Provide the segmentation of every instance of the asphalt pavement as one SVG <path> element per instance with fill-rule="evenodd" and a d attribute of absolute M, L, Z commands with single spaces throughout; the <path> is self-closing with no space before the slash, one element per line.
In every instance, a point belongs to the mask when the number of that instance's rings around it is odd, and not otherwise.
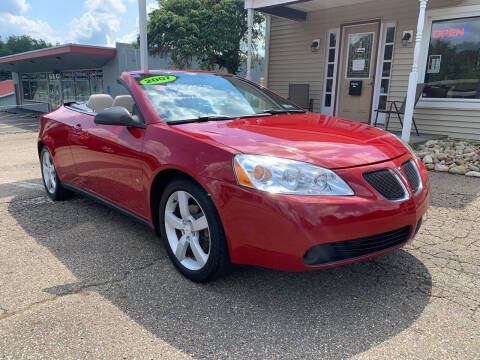
<path fill-rule="evenodd" d="M 207 285 L 195 284 L 185 279 L 173 268 L 160 241 L 149 229 L 122 215 L 80 196 L 64 202 L 51 202 L 42 188 L 36 146 L 37 132 L 13 121 L 9 124 L 20 130 L 0 134 L 0 359 L 350 359 L 480 359 L 480 179 L 430 172 L 433 195 L 432 204 L 418 237 L 403 249 L 371 260 L 326 270 L 306 273 L 288 273 L 241 265 L 230 275 Z"/>
<path fill-rule="evenodd" d="M 32 111 L 21 109 L 11 109 L 7 111 L 0 111 L 0 134 L 12 133 L 27 132 L 33 132 L 38 131 L 40 113 Z"/>

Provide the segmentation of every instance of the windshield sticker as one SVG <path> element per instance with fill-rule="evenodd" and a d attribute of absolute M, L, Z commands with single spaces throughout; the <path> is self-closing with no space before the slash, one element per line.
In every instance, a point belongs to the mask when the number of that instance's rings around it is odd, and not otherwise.
<path fill-rule="evenodd" d="M 149 77 L 141 80 L 140 83 L 142 85 L 150 85 L 163 84 L 175 81 L 178 77 L 171 75 L 159 75 L 157 76 Z"/>
<path fill-rule="evenodd" d="M 281 106 L 285 109 L 295 109 L 295 106 L 294 106 L 290 104 L 282 104 Z"/>

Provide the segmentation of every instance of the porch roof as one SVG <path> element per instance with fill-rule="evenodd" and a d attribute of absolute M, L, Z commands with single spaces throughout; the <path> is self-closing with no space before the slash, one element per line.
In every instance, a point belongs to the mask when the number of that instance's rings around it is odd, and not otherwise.
<path fill-rule="evenodd" d="M 368 2 L 373 0 L 299 0 L 295 1 L 289 0 L 245 0 L 245 8 L 252 8 L 265 13 L 298 21 L 306 20 L 307 14 L 308 12 L 330 8 L 351 5 Z"/>

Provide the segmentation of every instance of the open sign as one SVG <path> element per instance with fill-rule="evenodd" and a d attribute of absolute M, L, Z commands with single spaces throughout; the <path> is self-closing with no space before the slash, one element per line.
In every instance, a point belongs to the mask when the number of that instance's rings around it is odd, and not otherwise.
<path fill-rule="evenodd" d="M 432 38 L 436 40 L 440 39 L 451 38 L 464 38 L 467 36 L 468 32 L 468 28 L 466 27 L 459 27 L 455 28 L 450 28 L 446 29 L 434 30 L 432 33 Z"/>

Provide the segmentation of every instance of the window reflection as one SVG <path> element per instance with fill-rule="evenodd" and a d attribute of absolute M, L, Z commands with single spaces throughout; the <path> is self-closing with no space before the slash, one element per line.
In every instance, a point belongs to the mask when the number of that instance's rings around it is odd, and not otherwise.
<path fill-rule="evenodd" d="M 137 80 L 161 118 L 165 121 L 171 121 L 193 119 L 202 116 L 218 115 L 223 116 L 246 116 L 261 113 L 267 110 L 289 110 L 297 108 L 276 96 L 233 76 L 226 76 L 202 73 L 187 73 L 167 72 L 174 79 L 163 83 L 153 84 L 142 84 L 141 80 L 163 75 L 148 74 L 136 75 Z"/>
<path fill-rule="evenodd" d="M 91 94 L 103 92 L 103 75 L 102 70 L 86 70 L 84 71 L 75 71 L 56 73 L 26 73 L 22 75 L 23 100 L 35 102 L 48 103 L 55 107 L 59 106 L 62 102 L 79 101 L 87 100 Z"/>
<path fill-rule="evenodd" d="M 455 98 L 476 99 L 480 98 L 480 17 L 436 21 L 432 22 L 432 29 L 426 67 L 424 97 L 433 98 Z"/>

